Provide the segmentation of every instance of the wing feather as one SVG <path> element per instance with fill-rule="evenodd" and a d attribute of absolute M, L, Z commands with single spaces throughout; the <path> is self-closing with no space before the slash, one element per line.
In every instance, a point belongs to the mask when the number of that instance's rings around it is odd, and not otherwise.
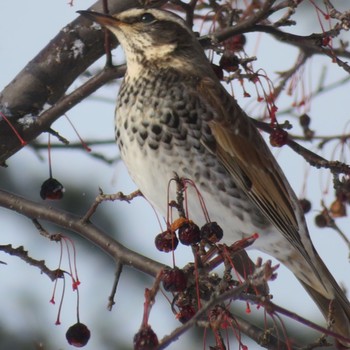
<path fill-rule="evenodd" d="M 240 187 L 244 190 L 253 203 L 259 208 L 264 215 L 285 237 L 288 241 L 292 243 L 307 260 L 309 259 L 301 240 L 299 233 L 299 225 L 287 186 L 289 186 L 279 166 L 258 131 L 235 101 L 223 88 L 218 90 L 218 85 L 209 78 L 203 78 L 197 87 L 201 95 L 206 97 L 206 103 L 209 103 L 216 117 L 209 124 L 217 144 L 202 142 L 210 151 L 215 154 Z"/>

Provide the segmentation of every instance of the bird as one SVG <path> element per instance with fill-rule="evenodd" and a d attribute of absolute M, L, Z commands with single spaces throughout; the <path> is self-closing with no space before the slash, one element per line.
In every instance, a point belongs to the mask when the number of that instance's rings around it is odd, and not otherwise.
<path fill-rule="evenodd" d="M 224 242 L 229 245 L 258 231 L 259 237 L 254 243 L 253 247 L 274 257 L 290 269 L 315 302 L 326 319 L 332 318 L 332 329 L 341 336 L 350 339 L 350 303 L 316 251 L 310 237 L 303 212 L 292 188 L 259 131 L 235 99 L 221 84 L 196 36 L 181 17 L 169 11 L 153 8 L 132 8 L 113 15 L 89 11 L 77 11 L 82 15 L 110 30 L 116 37 L 124 51 L 127 65 L 126 73 L 118 93 L 115 119 L 116 139 L 121 155 L 133 180 L 147 200 L 163 214 L 167 207 L 167 191 L 169 181 L 175 173 L 194 182 L 203 198 L 211 218 L 220 224 L 224 232 Z M 187 195 L 188 211 L 195 222 L 203 221 L 203 211 L 194 192 Z M 348 348 L 350 343 L 343 340 L 342 344 Z"/>

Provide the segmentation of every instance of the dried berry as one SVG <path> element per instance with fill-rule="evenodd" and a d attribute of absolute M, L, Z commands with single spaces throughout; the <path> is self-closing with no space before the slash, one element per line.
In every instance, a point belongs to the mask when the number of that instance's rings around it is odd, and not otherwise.
<path fill-rule="evenodd" d="M 320 213 L 322 214 L 318 214 L 315 218 L 315 225 L 318 227 L 323 228 L 328 226 L 328 221 L 324 214 Z"/>
<path fill-rule="evenodd" d="M 223 237 L 223 231 L 221 227 L 216 223 L 218 222 L 208 222 L 201 227 L 201 238 L 204 240 L 214 244 L 221 240 Z"/>
<path fill-rule="evenodd" d="M 288 139 L 288 132 L 280 128 L 275 128 L 270 135 L 270 144 L 274 147 L 281 147 L 285 145 L 287 143 Z"/>
<path fill-rule="evenodd" d="M 134 350 L 152 350 L 158 346 L 159 342 L 157 336 L 150 326 L 146 325 L 141 328 L 135 335 L 133 341 L 134 346 Z"/>
<path fill-rule="evenodd" d="M 193 306 L 189 305 L 188 305 L 181 307 L 180 311 L 176 314 L 176 318 L 182 323 L 186 323 L 188 321 L 194 316 L 196 312 Z"/>
<path fill-rule="evenodd" d="M 164 269 L 162 275 L 161 279 L 163 284 L 163 286 L 166 291 L 175 292 L 183 291 L 186 289 L 187 283 L 187 276 L 184 272 L 184 271 L 176 267 L 172 269 L 168 268 Z"/>
<path fill-rule="evenodd" d="M 221 57 L 219 62 L 219 66 L 224 70 L 228 72 L 234 72 L 238 70 L 240 61 L 238 57 L 235 55 L 224 53 Z"/>
<path fill-rule="evenodd" d="M 164 252 L 169 252 L 175 250 L 178 244 L 178 240 L 174 232 L 170 230 L 167 230 L 157 235 L 155 239 L 155 244 L 157 249 Z"/>
<path fill-rule="evenodd" d="M 181 243 L 185 245 L 190 245 L 195 244 L 199 242 L 201 237 L 199 228 L 196 224 L 191 221 L 187 221 L 181 225 L 178 231 L 178 236 Z"/>
<path fill-rule="evenodd" d="M 40 194 L 41 198 L 45 200 L 45 199 L 58 200 L 62 198 L 65 190 L 63 186 L 57 179 L 51 177 L 44 181 L 41 187 Z"/>
<path fill-rule="evenodd" d="M 81 347 L 85 346 L 88 342 L 90 338 L 91 333 L 90 332 L 86 325 L 78 322 L 70 327 L 67 331 L 66 334 L 66 338 L 69 344 L 76 347 Z"/>

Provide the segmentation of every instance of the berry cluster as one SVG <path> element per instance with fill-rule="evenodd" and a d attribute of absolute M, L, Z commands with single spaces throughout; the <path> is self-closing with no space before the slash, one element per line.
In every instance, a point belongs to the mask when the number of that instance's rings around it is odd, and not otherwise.
<path fill-rule="evenodd" d="M 148 322 L 150 312 L 156 295 L 161 287 L 172 296 L 169 300 L 172 311 L 177 319 L 184 324 L 194 317 L 199 317 L 199 320 L 206 322 L 213 332 L 215 337 L 216 346 L 222 350 L 224 342 L 220 330 L 225 330 L 229 327 L 236 329 L 232 322 L 234 318 L 228 308 L 216 305 L 208 308 L 207 313 L 202 317 L 199 312 L 216 295 L 220 295 L 231 290 L 241 284 L 243 279 L 254 272 L 255 266 L 251 261 L 247 262 L 246 257 L 243 253 L 244 249 L 251 244 L 258 238 L 257 234 L 244 238 L 229 247 L 219 243 L 223 236 L 223 231 L 217 222 L 211 221 L 202 196 L 192 180 L 176 177 L 172 180 L 177 184 L 176 200 L 169 200 L 168 211 L 168 219 L 173 217 L 171 210 L 175 207 L 179 216 L 178 220 L 167 220 L 167 229 L 155 236 L 155 246 L 159 251 L 168 253 L 176 250 L 179 244 L 191 248 L 194 257 L 193 261 L 182 268 L 177 267 L 175 263 L 175 255 L 172 253 L 173 267 L 167 267 L 163 269 L 154 282 L 152 289 L 146 289 L 144 314 L 141 326 L 134 338 L 134 350 L 146 350 L 153 349 L 162 344 Z M 188 185 L 196 190 L 206 223 L 202 226 L 189 219 L 190 215 L 187 203 L 187 189 Z M 252 290 L 246 288 L 247 293 L 268 295 L 268 287 L 255 286 Z M 212 271 L 219 265 L 223 265 L 225 269 L 222 276 Z M 237 280 L 237 276 L 243 276 L 242 280 Z"/>
<path fill-rule="evenodd" d="M 177 248 L 179 241 L 184 245 L 188 246 L 197 244 L 201 242 L 205 244 L 214 244 L 218 242 L 222 239 L 223 235 L 223 231 L 219 225 L 215 222 L 208 222 L 201 227 L 201 228 L 191 220 L 183 219 L 176 229 L 174 231 L 174 225 L 163 232 L 157 235 L 155 239 L 155 244 L 158 250 L 164 252 L 168 252 L 173 251 Z"/>

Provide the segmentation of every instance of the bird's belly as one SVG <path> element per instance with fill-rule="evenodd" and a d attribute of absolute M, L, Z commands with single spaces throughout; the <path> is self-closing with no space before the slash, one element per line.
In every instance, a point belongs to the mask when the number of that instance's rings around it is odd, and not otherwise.
<path fill-rule="evenodd" d="M 197 225 L 202 226 L 206 221 L 204 209 L 198 197 L 198 192 L 203 197 L 205 207 L 209 215 L 210 220 L 218 223 L 224 231 L 224 236 L 222 242 L 229 245 L 253 234 L 258 233 L 258 238 L 250 248 L 257 249 L 275 257 L 292 270 L 303 271 L 297 276 L 306 283 L 310 283 L 310 278 L 314 285 L 319 285 L 320 281 L 315 276 L 310 266 L 306 264 L 298 251 L 292 247 L 282 234 L 265 221 L 258 210 L 239 189 L 237 189 L 229 174 L 224 172 L 220 165 L 211 154 L 199 155 L 193 150 L 189 152 L 185 149 L 177 148 L 177 156 L 170 156 L 160 150 L 154 150 L 146 146 L 142 147 L 136 142 L 129 142 L 124 139 L 121 154 L 133 180 L 149 202 L 157 209 L 160 214 L 167 218 L 168 202 L 176 199 L 176 182 L 169 183 L 174 177 L 175 171 L 178 176 L 191 179 L 196 186 L 197 190 L 192 186 L 188 184 L 185 206 L 188 210 L 188 218 L 194 221 Z M 177 215 L 172 215 L 174 220 Z"/>
<path fill-rule="evenodd" d="M 168 152 L 160 147 L 154 151 L 146 142 L 142 145 L 135 139 L 126 138 L 124 134 L 118 143 L 121 151 L 121 156 L 126 165 L 132 179 L 150 203 L 166 218 L 169 200 L 176 200 L 176 181 L 171 182 L 175 175 L 192 180 L 198 190 L 188 184 L 187 189 L 186 204 L 189 218 L 201 226 L 206 222 L 205 211 L 198 197 L 198 191 L 203 198 L 205 206 L 211 221 L 215 221 L 224 229 L 224 240 L 225 244 L 231 244 L 240 239 L 251 235 L 256 232 L 260 234 L 267 235 L 274 241 L 274 237 L 270 232 L 271 228 L 261 216 L 259 212 L 250 202 L 243 192 L 238 189 L 232 181 L 231 177 L 221 166 L 211 154 L 197 154 L 194 149 L 190 150 L 179 147 Z"/>
<path fill-rule="evenodd" d="M 193 94 L 185 93 L 184 86 L 177 86 L 174 81 L 170 87 L 163 86 L 158 95 L 150 87 L 146 89 L 141 83 L 138 88 L 139 94 L 135 95 L 130 89 L 130 85 L 125 82 L 118 99 L 116 114 L 116 138 L 124 161 L 133 180 L 148 200 L 162 215 L 166 216 L 169 200 L 176 199 L 176 184 L 172 183 L 168 194 L 169 182 L 173 177 L 175 172 L 180 177 L 188 178 L 193 181 L 204 200 L 211 221 L 215 221 L 224 229 L 224 242 L 230 244 L 244 237 L 249 236 L 256 232 L 265 236 L 264 241 L 270 240 L 272 246 L 275 239 L 282 236 L 274 230 L 258 208 L 249 200 L 245 192 L 236 186 L 232 177 L 215 156 L 203 146 L 202 139 L 209 140 L 215 142 L 206 120 L 211 118 L 210 113 L 202 103 L 192 98 Z M 205 215 L 196 191 L 193 187 L 188 186 L 187 197 L 188 216 L 199 225 L 205 224 Z"/>

